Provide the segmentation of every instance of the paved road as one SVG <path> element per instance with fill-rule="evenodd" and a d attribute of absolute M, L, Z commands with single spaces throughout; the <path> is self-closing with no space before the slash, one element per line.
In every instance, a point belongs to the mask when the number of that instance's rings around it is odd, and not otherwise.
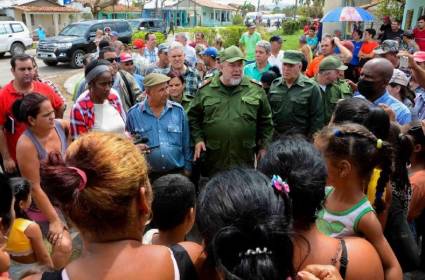
<path fill-rule="evenodd" d="M 47 66 L 40 60 L 36 59 L 39 69 L 40 76 L 44 78 L 49 79 L 60 84 L 60 86 L 63 86 L 63 82 L 68 78 L 74 74 L 83 70 L 78 70 L 70 68 L 69 64 L 59 64 L 53 67 Z M 2 58 L 0 58 L 0 85 L 2 86 L 9 82 L 13 77 L 13 76 L 10 70 L 11 66 L 10 65 L 10 61 L 11 55 L 6 55 Z M 31 49 L 26 52 L 31 55 L 35 55 L 35 50 Z"/>

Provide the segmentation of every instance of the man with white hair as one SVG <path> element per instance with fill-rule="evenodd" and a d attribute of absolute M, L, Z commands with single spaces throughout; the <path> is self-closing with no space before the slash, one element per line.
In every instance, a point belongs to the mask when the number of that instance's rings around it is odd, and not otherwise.
<path fill-rule="evenodd" d="M 192 97 L 195 95 L 202 80 L 197 70 L 191 67 L 184 64 L 185 58 L 184 46 L 178 42 L 173 42 L 170 46 L 168 53 L 168 56 L 170 64 L 170 72 L 174 71 L 182 74 L 184 78 L 185 82 L 185 86 L 184 95 L 188 97 Z"/>
<path fill-rule="evenodd" d="M 262 41 L 257 42 L 255 52 L 255 63 L 253 63 L 249 64 L 244 67 L 244 74 L 248 77 L 257 81 L 260 81 L 261 79 L 262 74 L 266 72 L 270 69 L 271 66 L 268 60 L 270 56 L 271 50 L 271 46 L 270 42 L 264 40 L 260 40 Z"/>
<path fill-rule="evenodd" d="M 186 60 L 189 65 L 189 66 L 194 67 L 196 63 L 197 59 L 196 54 L 196 50 L 187 43 L 188 39 L 186 34 L 182 32 L 183 33 L 178 33 L 175 37 L 175 41 L 180 43 L 184 46 L 183 47 L 186 58 Z"/>
<path fill-rule="evenodd" d="M 225 49 L 220 55 L 220 75 L 215 75 L 204 83 L 190 105 L 188 115 L 192 138 L 195 144 L 194 161 L 201 159 L 201 153 L 205 153 L 204 160 L 200 161 L 201 176 L 209 177 L 220 171 L 236 166 L 247 166 L 254 167 L 254 155 L 257 154 L 257 160 L 264 154 L 266 148 L 271 140 L 273 130 L 270 106 L 265 93 L 261 86 L 255 82 L 243 76 L 244 55 L 238 47 L 232 46 Z"/>

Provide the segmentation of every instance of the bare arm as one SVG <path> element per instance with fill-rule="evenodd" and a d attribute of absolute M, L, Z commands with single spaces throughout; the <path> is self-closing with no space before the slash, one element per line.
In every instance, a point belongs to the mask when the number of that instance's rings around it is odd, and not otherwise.
<path fill-rule="evenodd" d="M 3 126 L 0 126 L 0 151 L 3 159 L 3 163 L 5 168 L 5 171 L 8 173 L 14 173 L 16 170 L 16 165 L 14 161 L 11 157 L 9 153 L 8 148 L 7 141 L 3 130 Z"/>
<path fill-rule="evenodd" d="M 42 233 L 38 224 L 34 223 L 32 223 L 32 224 L 28 226 L 24 233 L 29 238 L 31 242 L 31 246 L 34 252 L 36 259 L 39 264 L 48 266 L 48 267 L 52 268 L 53 266 L 52 260 L 49 254 L 47 249 L 44 244 L 43 239 Z"/>
<path fill-rule="evenodd" d="M 359 232 L 363 233 L 366 239 L 374 246 L 380 257 L 384 269 L 385 279 L 388 280 L 397 280 L 402 279 L 402 271 L 397 259 L 383 233 L 381 224 L 379 222 L 376 216 L 373 212 L 369 212 L 369 213 L 362 217 L 360 221 L 358 226 Z"/>
<path fill-rule="evenodd" d="M 40 172 L 39 174 L 40 163 L 35 148 L 31 142 L 27 139 L 25 135 L 23 135 L 18 139 L 17 150 L 17 160 L 21 173 L 21 175 L 30 181 L 32 186 L 32 190 L 31 193 L 37 206 L 40 210 L 47 218 L 50 224 L 49 228 L 55 227 L 53 234 L 56 235 L 60 234 L 64 227 L 55 210 L 49 199 L 46 194 L 42 189 L 40 183 Z M 52 239 L 53 243 L 60 237 L 58 235 Z"/>
<path fill-rule="evenodd" d="M 397 56 L 402 57 L 400 56 L 404 56 L 408 57 L 409 65 L 409 67 L 412 71 L 412 73 L 415 77 L 416 82 L 417 81 L 420 86 L 425 88 L 425 70 L 420 67 L 414 60 L 413 55 L 411 54 L 406 51 L 400 51 Z"/>
<path fill-rule="evenodd" d="M 343 46 L 339 38 L 335 37 L 332 39 L 334 40 L 334 44 L 337 46 L 340 51 L 340 55 L 343 62 L 345 63 L 349 63 L 352 59 L 352 54 L 347 48 Z"/>

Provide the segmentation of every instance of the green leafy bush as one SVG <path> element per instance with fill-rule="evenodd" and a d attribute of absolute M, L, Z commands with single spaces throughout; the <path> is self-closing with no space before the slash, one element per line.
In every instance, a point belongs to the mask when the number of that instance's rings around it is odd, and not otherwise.
<path fill-rule="evenodd" d="M 132 37 L 132 41 L 134 41 L 136 39 L 143 39 L 144 41 L 145 34 L 148 32 L 144 31 L 139 31 L 134 33 L 133 33 Z M 156 35 L 157 43 L 160 44 L 166 41 L 166 37 L 163 33 L 159 32 L 155 32 L 154 34 Z"/>
<path fill-rule="evenodd" d="M 301 28 L 301 25 L 299 21 L 291 20 L 286 20 L 288 21 L 284 21 L 282 25 L 282 31 L 284 35 L 289 35 L 293 34 Z"/>
<path fill-rule="evenodd" d="M 236 14 L 232 19 L 232 24 L 235 25 L 243 25 L 243 19 L 242 15 Z"/>

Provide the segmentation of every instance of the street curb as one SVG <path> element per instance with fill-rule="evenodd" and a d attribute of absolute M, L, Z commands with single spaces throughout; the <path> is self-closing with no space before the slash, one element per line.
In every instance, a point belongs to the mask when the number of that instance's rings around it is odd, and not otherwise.
<path fill-rule="evenodd" d="M 64 86 L 64 87 L 69 95 L 72 96 L 74 89 L 75 86 L 77 82 L 78 82 L 84 77 L 84 73 L 83 72 L 79 72 L 79 73 L 73 75 L 65 81 Z"/>

